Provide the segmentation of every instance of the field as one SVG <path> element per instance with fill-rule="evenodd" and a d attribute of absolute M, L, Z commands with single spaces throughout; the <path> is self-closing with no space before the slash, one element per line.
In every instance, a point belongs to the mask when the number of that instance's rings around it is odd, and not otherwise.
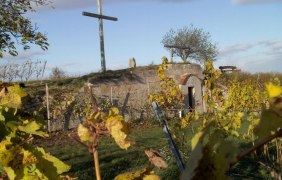
<path fill-rule="evenodd" d="M 125 172 L 137 170 L 148 165 L 148 159 L 143 151 L 147 147 L 151 147 L 160 152 L 169 165 L 167 169 L 159 170 L 155 168 L 154 171 L 162 178 L 160 179 L 169 180 L 178 179 L 180 172 L 172 155 L 165 137 L 160 126 L 156 125 L 148 127 L 132 127 L 132 136 L 135 140 L 137 144 L 127 150 L 123 150 L 118 147 L 111 137 L 102 137 L 99 142 L 100 142 L 98 151 L 99 155 L 101 174 L 102 179 L 109 180 L 113 179 L 118 174 Z M 95 179 L 92 157 L 88 150 L 68 137 L 67 134 L 71 133 L 75 133 L 75 129 L 71 131 L 57 132 L 52 133 L 48 139 L 37 139 L 35 142 L 36 145 L 45 147 L 44 148 L 49 152 L 71 166 L 70 174 L 74 177 L 76 177 L 81 180 Z M 227 174 L 232 179 L 271 179 L 270 175 L 264 167 L 259 164 L 251 157 L 247 157 L 232 168 Z M 187 129 L 186 134 L 191 141 L 193 133 L 191 127 Z M 190 158 L 186 155 L 190 153 L 190 146 L 183 155 L 183 152 L 182 154 L 186 162 Z M 180 149 L 183 149 L 180 144 Z M 247 147 L 242 147 L 243 149 Z"/>
<path fill-rule="evenodd" d="M 99 155 L 101 174 L 102 179 L 112 179 L 120 173 L 132 170 L 136 170 L 145 166 L 148 165 L 148 159 L 144 152 L 143 152 L 146 147 L 150 147 L 159 151 L 163 154 L 166 154 L 168 159 L 172 159 L 167 145 L 167 141 L 160 127 L 156 126 L 149 128 L 143 128 L 132 133 L 132 137 L 136 140 L 136 145 L 126 151 L 119 148 L 113 140 L 112 138 L 106 137 L 102 137 L 99 142 L 100 142 L 98 151 Z M 71 131 L 52 133 L 49 138 L 36 140 L 36 144 L 43 146 L 52 154 L 72 166 L 70 173 L 77 177 L 80 179 L 93 179 L 94 175 L 93 170 L 93 162 L 92 157 L 88 150 L 68 137 L 67 134 L 73 132 Z M 164 171 L 158 171 L 159 175 L 165 179 L 173 179 L 179 175 L 175 162 L 171 160 L 168 169 Z"/>
<path fill-rule="evenodd" d="M 267 104 L 268 100 L 264 84 L 272 79 L 271 74 L 261 75 L 259 81 L 257 77 L 242 73 L 227 74 L 218 79 L 220 73 L 211 66 L 206 72 L 205 86 L 209 89 L 203 98 L 207 100 L 207 112 L 202 114 L 192 111 L 187 113 L 184 118 L 180 118 L 175 114 L 171 113 L 165 108 L 181 105 L 181 96 L 176 96 L 181 93 L 176 85 L 168 78 L 161 77 L 162 71 L 158 71 L 162 86 L 164 94 L 154 96 L 150 94 L 149 99 L 156 97 L 154 101 L 158 102 L 162 110 L 167 110 L 165 113 L 171 132 L 186 166 L 185 172 L 191 173 L 187 176 L 202 179 L 209 177 L 213 179 L 221 179 L 225 177 L 232 179 L 269 179 L 280 176 L 280 165 L 282 144 L 279 138 L 282 134 L 281 130 L 276 128 L 282 124 L 276 113 L 280 111 L 282 89 L 279 85 L 273 85 L 279 83 L 279 79 L 274 79 L 270 87 L 276 91 L 269 102 L 270 106 L 263 106 L 270 109 L 262 110 L 265 116 L 260 116 L 261 104 Z M 177 166 L 161 127 L 157 122 L 153 113 L 144 118 L 125 120 L 118 108 L 103 106 L 102 101 L 100 105 L 104 110 L 96 108 L 98 103 L 92 97 L 92 106 L 84 105 L 84 124 L 80 126 L 79 136 L 82 142 L 89 142 L 88 149 L 98 145 L 99 160 L 102 179 L 114 179 L 117 175 L 127 172 L 134 172 L 149 166 L 153 167 L 144 152 L 145 148 L 152 148 L 160 153 L 169 166 L 161 170 L 154 167 L 153 171 L 162 179 L 174 180 L 180 177 L 181 173 Z M 33 145 L 36 150 L 36 146 L 42 147 L 49 153 L 71 166 L 70 172 L 67 166 L 59 166 L 65 170 L 60 170 L 55 162 L 47 160 L 58 171 L 77 179 L 95 179 L 93 158 L 90 152 L 78 142 L 68 136 L 77 136 L 77 130 L 64 126 L 65 130 L 51 132 L 46 139 L 35 137 Z M 45 136 L 39 130 L 40 125 L 31 119 L 30 122 L 25 120 L 35 113 L 47 114 L 44 110 L 45 82 L 39 85 L 39 82 L 28 82 L 25 90 L 32 96 L 24 97 L 23 104 L 35 99 L 36 103 L 25 106 L 23 110 L 35 108 L 33 112 L 15 111 L 8 111 L 9 119 L 20 119 L 22 124 L 16 129 L 13 123 L 1 124 L 6 130 L 2 131 L 9 137 L 2 143 L 10 143 L 9 135 L 13 137 L 13 133 L 8 134 L 13 128 L 22 132 L 16 135 L 22 136 L 12 142 L 26 143 L 26 149 L 32 138 L 30 134 Z M 79 91 L 88 78 L 106 83 L 109 79 L 121 77 L 129 72 L 120 72 L 110 72 L 106 75 L 93 74 L 91 77 L 71 78 L 49 81 L 50 91 L 59 93 L 54 99 L 62 98 L 63 102 L 55 103 L 53 111 L 63 114 L 68 110 L 67 106 L 76 102 L 73 94 L 69 92 L 69 96 L 63 96 L 70 91 Z M 28 169 L 36 165 L 50 180 L 57 176 L 56 172 L 47 172 L 41 167 L 46 161 L 40 157 L 37 150 L 26 151 L 20 146 L 23 155 L 33 151 L 38 154 L 28 164 L 24 158 L 21 162 L 25 165 L 19 175 L 23 172 L 27 172 L 24 168 Z M 11 101 L 11 109 L 18 107 L 21 103 L 17 98 L 11 99 L 14 91 L 20 98 L 22 89 L 18 86 L 11 85 L 9 94 L 4 96 Z M 126 138 L 127 131 L 125 127 L 126 122 L 130 127 L 130 137 L 136 142 L 130 145 Z M 4 145 L 4 152 L 12 154 L 21 152 Z M 224 89 L 229 86 L 228 98 L 224 97 Z M 27 177 L 34 176 L 39 171 L 32 171 Z M 150 104 L 141 111 L 152 110 Z M 6 116 L 7 108 L 2 108 L 2 113 Z M 8 156 L 4 157 L 14 163 L 12 158 Z M 4 173 L 2 177 L 13 176 Z M 96 143 L 96 136 L 99 136 L 98 143 Z M 86 113 L 93 110 L 94 114 Z M 116 143 L 112 138 L 119 139 Z M 260 143 L 265 146 L 255 146 Z M 249 151 L 253 154 L 242 153 Z M 12 163 L 5 163 L 7 167 Z M 255 136 L 261 139 L 254 140 Z M 45 154 L 44 158 L 51 157 Z M 266 138 L 270 140 L 264 142 Z M 174 99 L 179 101 L 170 101 Z M 70 116 L 61 116 L 65 118 Z"/>

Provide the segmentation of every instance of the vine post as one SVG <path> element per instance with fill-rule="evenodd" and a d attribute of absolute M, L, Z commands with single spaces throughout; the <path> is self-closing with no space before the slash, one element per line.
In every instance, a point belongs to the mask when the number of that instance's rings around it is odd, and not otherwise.
<path fill-rule="evenodd" d="M 48 131 L 50 134 L 51 129 L 50 128 L 50 115 L 49 100 L 49 90 L 47 82 L 46 84 L 46 99 L 47 105 L 46 103 L 47 109 L 47 125 Z"/>
<path fill-rule="evenodd" d="M 173 140 L 172 136 L 168 128 L 165 119 L 164 121 L 164 116 L 161 110 L 156 101 L 153 101 L 152 104 L 154 110 L 158 120 L 160 122 L 164 132 L 167 138 L 170 148 L 172 151 L 175 157 L 177 164 L 177 165 L 182 172 L 185 168 L 185 166 L 179 151 L 177 147 L 177 146 Z"/>
<path fill-rule="evenodd" d="M 111 85 L 111 91 L 110 100 L 112 104 L 113 102 L 113 87 Z"/>

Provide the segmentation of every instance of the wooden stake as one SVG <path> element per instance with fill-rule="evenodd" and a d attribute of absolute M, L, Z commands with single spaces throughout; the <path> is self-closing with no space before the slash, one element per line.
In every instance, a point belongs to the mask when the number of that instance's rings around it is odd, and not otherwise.
<path fill-rule="evenodd" d="M 51 129 L 50 131 L 50 116 L 49 101 L 49 92 L 48 85 L 46 82 L 46 96 L 47 106 L 46 104 L 47 108 L 47 125 L 48 131 L 50 134 Z"/>
<path fill-rule="evenodd" d="M 111 91 L 110 100 L 112 104 L 113 102 L 113 94 L 112 96 L 113 92 L 113 89 L 111 85 Z"/>

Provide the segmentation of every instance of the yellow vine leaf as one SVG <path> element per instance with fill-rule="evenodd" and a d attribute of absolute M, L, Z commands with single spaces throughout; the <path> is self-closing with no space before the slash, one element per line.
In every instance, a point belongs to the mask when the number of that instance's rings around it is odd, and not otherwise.
<path fill-rule="evenodd" d="M 36 157 L 30 152 L 26 150 L 23 150 L 23 159 L 22 161 L 23 165 L 27 166 L 26 165 L 34 164 L 38 162 Z"/>
<path fill-rule="evenodd" d="M 8 176 L 10 180 L 14 180 L 16 177 L 16 175 L 14 171 L 11 167 L 5 167 L 3 168 L 7 174 L 7 176 Z"/>
<path fill-rule="evenodd" d="M 269 97 L 271 97 L 271 98 L 280 96 L 282 93 L 282 88 L 279 86 L 273 85 L 271 82 L 265 85 L 266 87 L 266 89 L 268 93 Z"/>
<path fill-rule="evenodd" d="M 142 179 L 145 180 L 160 180 L 161 179 L 158 175 L 154 174 L 149 174 L 151 175 L 147 175 Z M 154 171 L 150 172 L 153 173 L 154 173 Z"/>
<path fill-rule="evenodd" d="M 154 97 L 153 95 L 149 95 L 149 101 L 153 101 Z"/>
<path fill-rule="evenodd" d="M 187 127 L 189 124 L 188 120 L 184 119 L 186 118 L 181 118 L 183 119 L 180 119 L 180 124 L 182 129 Z"/>
<path fill-rule="evenodd" d="M 177 93 L 177 89 L 172 89 L 170 93 L 171 93 L 172 96 L 175 96 Z"/>
<path fill-rule="evenodd" d="M 130 180 L 141 179 L 142 175 L 146 173 L 147 173 L 148 169 L 146 168 L 133 172 L 128 172 L 121 174 L 117 176 L 116 176 L 114 180 Z"/>
<path fill-rule="evenodd" d="M 79 137 L 82 142 L 92 142 L 93 140 L 93 138 L 91 138 L 90 133 L 88 129 L 89 128 L 87 128 L 81 124 L 79 124 L 77 132 Z"/>
<path fill-rule="evenodd" d="M 133 143 L 129 140 L 128 135 L 129 131 L 124 121 L 123 117 L 119 115 L 114 115 L 116 116 L 109 116 L 106 121 L 106 126 L 111 135 L 114 139 L 117 144 L 118 144 L 120 148 L 125 149 L 126 149 L 131 146 L 131 143 Z"/>
<path fill-rule="evenodd" d="M 162 63 L 163 65 L 167 65 L 168 64 L 168 60 L 166 56 L 163 56 L 162 59 Z"/>
<path fill-rule="evenodd" d="M 145 180 L 160 180 L 160 177 L 158 175 L 152 174 L 151 175 L 147 175 L 142 179 Z"/>
<path fill-rule="evenodd" d="M 155 174 L 153 170 L 152 172 L 150 168 L 143 168 L 143 169 L 133 172 L 127 172 L 119 175 L 114 178 L 114 180 L 160 180 L 160 177 L 156 175 Z"/>
<path fill-rule="evenodd" d="M 231 135 L 238 137 L 240 136 L 238 132 L 234 130 L 232 130 L 230 131 Z"/>
<path fill-rule="evenodd" d="M 164 72 L 159 72 L 159 74 L 158 75 L 161 80 L 165 78 L 165 76 Z"/>
<path fill-rule="evenodd" d="M 26 96 L 27 94 L 17 85 L 13 85 L 15 86 L 11 86 L 7 87 L 7 92 L 5 88 L 2 89 L 0 93 L 0 105 L 9 107 L 14 108 L 20 108 L 22 104 L 21 99 L 21 98 Z"/>
<path fill-rule="evenodd" d="M 119 111 L 118 108 L 114 108 L 116 107 L 112 108 L 111 108 L 109 112 L 109 116 L 119 115 Z"/>
<path fill-rule="evenodd" d="M 10 86 L 8 87 L 8 91 L 12 93 L 16 93 L 17 94 L 22 98 L 28 95 L 27 94 L 17 83 L 16 85 Z"/>
<path fill-rule="evenodd" d="M 240 112 L 238 112 L 234 118 L 234 123 L 232 124 L 236 127 L 234 128 L 240 128 L 241 126 L 241 122 L 244 115 L 244 113 Z"/>
<path fill-rule="evenodd" d="M 21 107 L 22 103 L 21 102 L 21 97 L 19 95 L 12 93 L 7 93 L 6 94 L 5 89 L 1 89 L 3 90 L 0 93 L 0 97 L 1 97 L 0 101 L 0 105 L 13 108 L 17 108 Z"/>
<path fill-rule="evenodd" d="M 0 142 L 0 161 L 1 165 L 5 167 L 6 166 L 8 166 L 8 164 L 13 158 L 13 151 L 7 149 L 7 145 L 8 146 L 13 144 L 8 140 L 4 140 Z"/>

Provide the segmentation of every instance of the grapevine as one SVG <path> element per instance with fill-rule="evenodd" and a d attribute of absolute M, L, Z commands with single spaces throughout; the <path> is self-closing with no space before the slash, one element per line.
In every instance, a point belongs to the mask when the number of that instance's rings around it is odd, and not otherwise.
<path fill-rule="evenodd" d="M 93 155 L 94 167 L 94 171 L 96 175 L 96 179 L 101 179 L 99 164 L 98 153 L 98 141 L 99 137 L 104 136 L 111 136 L 115 141 L 118 146 L 122 149 L 126 150 L 130 147 L 135 143 L 129 136 L 129 129 L 124 119 L 120 114 L 118 108 L 114 107 L 110 108 L 106 113 L 104 109 L 100 108 L 98 101 L 94 94 L 92 92 L 92 87 L 90 83 L 86 89 L 90 97 L 91 104 L 88 104 L 87 107 L 91 107 L 92 111 L 86 118 L 84 122 L 78 126 L 77 131 L 78 138 L 71 134 L 69 136 L 76 141 L 87 148 Z M 153 167 L 149 166 L 150 167 L 133 172 L 129 172 L 118 175 L 115 179 L 117 180 L 124 179 L 146 179 L 159 180 L 159 177 L 152 171 Z M 151 163 L 157 167 L 161 169 L 167 167 L 166 163 L 162 159 L 160 155 L 155 151 L 151 149 L 145 149 L 145 153 L 148 157 Z"/>
<path fill-rule="evenodd" d="M 202 122 L 202 126 L 197 129 L 197 132 L 191 142 L 192 152 L 186 166 L 187 168 L 182 174 L 182 179 L 227 179 L 226 172 L 234 165 L 240 161 L 246 156 L 264 146 L 265 152 L 269 153 L 270 144 L 276 146 L 276 162 L 269 165 L 265 164 L 272 172 L 272 177 L 276 178 L 281 176 L 282 150 L 281 151 L 282 119 L 282 99 L 281 101 L 282 88 L 276 78 L 273 83 L 269 83 L 265 85 L 265 89 L 261 88 L 261 84 L 256 84 L 249 80 L 239 81 L 235 78 L 230 80 L 223 85 L 219 82 L 223 80 L 221 71 L 214 69 L 212 61 L 206 61 L 204 68 L 204 73 L 205 77 L 204 82 L 205 92 L 203 98 L 206 105 L 206 113 L 199 114 L 195 111 L 187 113 L 184 118 L 180 118 L 177 122 L 179 125 L 175 124 L 178 130 L 178 134 L 184 134 L 186 128 L 194 121 Z M 163 63 L 158 69 L 159 77 L 163 85 L 161 91 L 150 96 L 149 99 L 157 101 L 164 108 L 175 107 L 182 102 L 168 101 L 172 89 L 178 86 L 174 83 L 169 83 L 170 78 L 165 75 L 164 70 L 167 62 L 165 57 Z M 244 150 L 240 149 L 236 143 L 231 139 L 238 139 L 242 137 L 246 138 L 244 142 L 253 141 L 254 146 Z M 242 123 L 250 124 L 246 132 L 242 130 Z M 183 142 L 183 137 L 176 137 L 176 140 L 180 138 Z M 262 161 L 258 158 L 257 161 Z"/>
<path fill-rule="evenodd" d="M 152 101 L 156 101 L 162 109 L 172 109 L 179 108 L 183 106 L 183 97 L 178 85 L 174 82 L 173 78 L 169 77 L 166 76 L 166 74 L 165 70 L 167 69 L 168 65 L 168 61 L 166 57 L 163 57 L 162 62 L 162 66 L 161 64 L 158 68 L 158 76 L 160 80 L 161 91 L 157 93 L 149 95 L 149 99 L 152 103 Z"/>
<path fill-rule="evenodd" d="M 202 115 L 203 129 L 196 134 L 192 140 L 192 153 L 187 166 L 192 167 L 191 169 L 187 169 L 182 175 L 182 179 L 227 179 L 225 174 L 232 166 L 257 149 L 270 143 L 274 140 L 277 144 L 281 143 L 282 129 L 282 113 L 281 102 L 282 87 L 278 85 L 273 85 L 272 83 L 266 84 L 266 91 L 259 91 L 250 81 L 244 82 L 237 82 L 234 80 L 229 83 L 230 87 L 228 92 L 225 95 L 218 83 L 220 76 L 220 72 L 214 69 L 211 60 L 205 64 L 205 82 L 206 92 L 204 98 L 207 102 L 207 112 Z M 247 133 L 252 135 L 254 142 L 254 146 L 242 152 L 236 144 L 230 140 L 229 136 L 240 137 L 239 130 L 245 116 L 250 122 L 250 126 Z M 281 166 L 281 148 L 277 150 L 277 158 L 276 163 L 280 165 L 276 166 L 273 177 L 276 178 L 281 176 L 281 169 L 277 171 Z M 265 109 L 259 110 L 263 107 Z M 265 100 L 269 97 L 268 101 Z"/>
<path fill-rule="evenodd" d="M 71 168 L 55 157 L 44 151 L 44 149 L 39 147 L 33 147 L 32 142 L 34 136 L 47 137 L 49 136 L 42 129 L 43 125 L 40 121 L 40 118 L 26 112 L 22 111 L 22 99 L 28 95 L 17 85 L 8 86 L 0 82 L 1 89 L 0 96 L 0 179 L 30 179 L 62 179 L 65 177 L 60 175 L 67 171 Z"/>

